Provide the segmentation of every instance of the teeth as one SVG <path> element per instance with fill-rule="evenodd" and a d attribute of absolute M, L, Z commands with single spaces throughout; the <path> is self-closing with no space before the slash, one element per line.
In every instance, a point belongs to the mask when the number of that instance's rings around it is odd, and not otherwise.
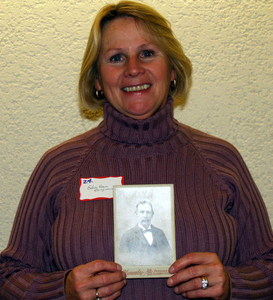
<path fill-rule="evenodd" d="M 136 86 L 126 87 L 122 89 L 127 92 L 132 92 L 144 90 L 148 89 L 151 85 L 149 84 L 145 84 L 143 85 Z"/>

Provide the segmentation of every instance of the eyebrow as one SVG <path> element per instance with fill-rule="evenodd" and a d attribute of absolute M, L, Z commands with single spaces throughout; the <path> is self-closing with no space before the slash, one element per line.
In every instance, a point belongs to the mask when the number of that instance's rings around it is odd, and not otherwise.
<path fill-rule="evenodd" d="M 147 48 L 151 47 L 152 46 L 158 48 L 154 43 L 146 43 L 148 44 L 143 44 L 137 47 L 137 48 L 141 50 Z M 117 51 L 117 52 L 125 50 L 123 49 L 125 48 L 121 48 L 117 47 L 118 48 L 111 48 L 107 50 L 106 51 L 107 54 L 109 51 Z"/>

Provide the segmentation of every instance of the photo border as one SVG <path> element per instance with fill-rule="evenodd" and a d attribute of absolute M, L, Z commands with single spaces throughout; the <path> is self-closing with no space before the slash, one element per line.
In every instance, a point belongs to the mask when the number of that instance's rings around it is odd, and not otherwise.
<path fill-rule="evenodd" d="M 171 237 L 171 241 L 169 241 L 172 251 L 172 261 L 174 262 L 176 259 L 176 251 L 175 228 L 174 200 L 174 189 L 173 184 L 148 184 L 144 185 L 120 185 L 114 186 L 113 200 L 114 212 L 114 234 L 115 256 L 115 262 L 120 263 L 118 258 L 119 254 L 119 249 L 120 238 L 117 237 L 121 235 L 117 233 L 118 222 L 122 216 L 120 212 L 117 211 L 117 205 L 119 200 L 117 197 L 117 192 L 121 189 L 131 189 L 137 192 L 146 188 L 152 188 L 152 190 L 157 189 L 169 187 L 170 189 L 169 199 L 170 211 L 170 219 Z M 166 278 L 172 276 L 168 271 L 170 265 L 140 265 L 122 265 L 123 270 L 126 274 L 128 278 L 157 278 L 162 277 Z M 166 203 L 166 199 L 164 197 L 164 203 Z M 138 202 L 134 198 L 133 202 Z M 157 201 L 161 201 L 163 199 L 157 199 Z"/>

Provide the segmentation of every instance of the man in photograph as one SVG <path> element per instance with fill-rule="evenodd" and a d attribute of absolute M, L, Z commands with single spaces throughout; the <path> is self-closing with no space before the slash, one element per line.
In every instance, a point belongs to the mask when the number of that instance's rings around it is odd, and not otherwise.
<path fill-rule="evenodd" d="M 172 252 L 169 244 L 164 232 L 160 229 L 152 225 L 151 222 L 154 215 L 153 207 L 151 203 L 145 200 L 140 202 L 136 206 L 136 213 L 138 220 L 137 225 L 125 233 L 122 238 L 120 245 L 120 252 L 122 255 L 122 260 L 124 260 L 124 264 L 131 265 L 170 265 L 172 262 Z"/>

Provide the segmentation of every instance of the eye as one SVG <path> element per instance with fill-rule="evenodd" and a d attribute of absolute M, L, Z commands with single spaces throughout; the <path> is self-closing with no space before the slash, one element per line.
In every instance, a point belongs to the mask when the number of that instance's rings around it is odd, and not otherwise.
<path fill-rule="evenodd" d="M 110 56 L 110 61 L 113 62 L 118 62 L 123 61 L 123 58 L 121 54 L 117 54 L 113 55 L 111 58 Z"/>
<path fill-rule="evenodd" d="M 155 52 L 152 50 L 143 50 L 141 54 L 142 57 L 147 58 L 145 57 L 150 57 L 154 56 Z"/>

